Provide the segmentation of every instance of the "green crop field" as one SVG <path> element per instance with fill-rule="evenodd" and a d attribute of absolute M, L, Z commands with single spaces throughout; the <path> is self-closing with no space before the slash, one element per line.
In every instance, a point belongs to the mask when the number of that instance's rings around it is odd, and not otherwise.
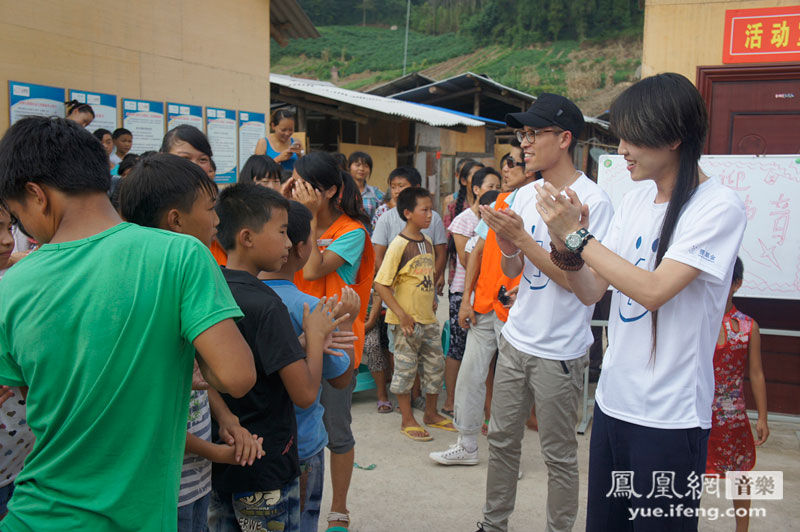
<path fill-rule="evenodd" d="M 600 91 L 614 85 L 634 80 L 641 57 L 641 36 L 635 32 L 604 41 L 583 41 L 568 40 L 522 45 L 493 45 L 478 47 L 473 39 L 458 33 L 431 35 L 411 31 L 409 35 L 407 72 L 419 71 L 438 80 L 467 71 L 486 74 L 501 83 L 529 93 L 554 92 L 565 94 L 580 100 L 593 91 Z M 317 39 L 295 39 L 285 49 L 273 44 L 271 51 L 271 72 L 325 80 L 332 80 L 345 88 L 357 90 L 402 76 L 404 29 L 392 30 L 384 27 L 356 26 L 322 26 L 317 28 L 322 36 Z"/>

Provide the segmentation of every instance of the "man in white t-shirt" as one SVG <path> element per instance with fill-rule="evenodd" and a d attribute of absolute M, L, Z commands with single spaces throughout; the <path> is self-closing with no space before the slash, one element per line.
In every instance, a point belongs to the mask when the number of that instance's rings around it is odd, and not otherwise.
<path fill-rule="evenodd" d="M 594 306 L 586 306 L 572 293 L 558 258 L 551 255 L 549 231 L 536 209 L 536 185 L 546 181 L 558 189 L 570 187 L 592 211 L 590 226 L 595 238 L 603 239 L 613 215 L 610 199 L 599 186 L 573 167 L 572 152 L 584 123 L 582 113 L 573 102 L 556 94 L 541 94 L 527 112 L 506 115 L 507 124 L 515 128 L 523 150 L 527 171 L 540 171 L 543 178 L 518 190 L 512 210 L 499 211 L 481 209 L 484 221 L 496 232 L 501 251 L 503 272 L 510 277 L 522 274 L 517 299 L 511 310 L 500 340 L 488 437 L 490 451 L 484 515 L 480 530 L 495 532 L 507 531 L 509 517 L 514 507 L 522 438 L 531 406 L 535 401 L 542 452 L 548 471 L 547 531 L 569 531 L 574 526 L 578 507 L 578 472 L 576 431 L 579 399 L 583 384 L 583 373 L 588 364 L 588 349 L 593 342 L 590 323 Z"/>

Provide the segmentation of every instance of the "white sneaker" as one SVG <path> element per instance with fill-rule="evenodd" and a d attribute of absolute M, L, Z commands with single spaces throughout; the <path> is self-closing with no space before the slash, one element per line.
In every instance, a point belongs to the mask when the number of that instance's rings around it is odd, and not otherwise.
<path fill-rule="evenodd" d="M 434 461 L 443 465 L 477 465 L 479 462 L 477 449 L 472 452 L 468 452 L 460 442 L 452 445 L 445 451 L 437 452 L 431 452 L 428 456 Z"/>

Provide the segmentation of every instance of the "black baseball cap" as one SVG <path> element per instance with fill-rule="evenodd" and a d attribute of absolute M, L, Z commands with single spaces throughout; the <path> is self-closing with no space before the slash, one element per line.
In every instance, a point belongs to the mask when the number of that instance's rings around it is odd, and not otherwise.
<path fill-rule="evenodd" d="M 505 118 L 506 124 L 517 129 L 526 126 L 536 128 L 554 125 L 572 133 L 574 138 L 578 137 L 584 127 L 584 119 L 581 111 L 572 101 L 565 97 L 550 93 L 542 93 L 533 103 L 527 111 L 507 114 Z"/>

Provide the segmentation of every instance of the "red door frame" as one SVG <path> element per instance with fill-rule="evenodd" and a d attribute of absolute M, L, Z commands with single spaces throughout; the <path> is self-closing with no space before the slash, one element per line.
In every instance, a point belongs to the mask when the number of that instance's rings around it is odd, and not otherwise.
<path fill-rule="evenodd" d="M 696 85 L 706 104 L 707 110 L 710 117 L 713 83 L 720 81 L 776 81 L 788 79 L 796 79 L 798 70 L 800 70 L 800 63 L 786 63 L 780 64 L 771 63 L 765 64 L 722 65 L 718 66 L 697 66 Z M 708 153 L 711 139 L 707 138 L 704 151 Z"/>

